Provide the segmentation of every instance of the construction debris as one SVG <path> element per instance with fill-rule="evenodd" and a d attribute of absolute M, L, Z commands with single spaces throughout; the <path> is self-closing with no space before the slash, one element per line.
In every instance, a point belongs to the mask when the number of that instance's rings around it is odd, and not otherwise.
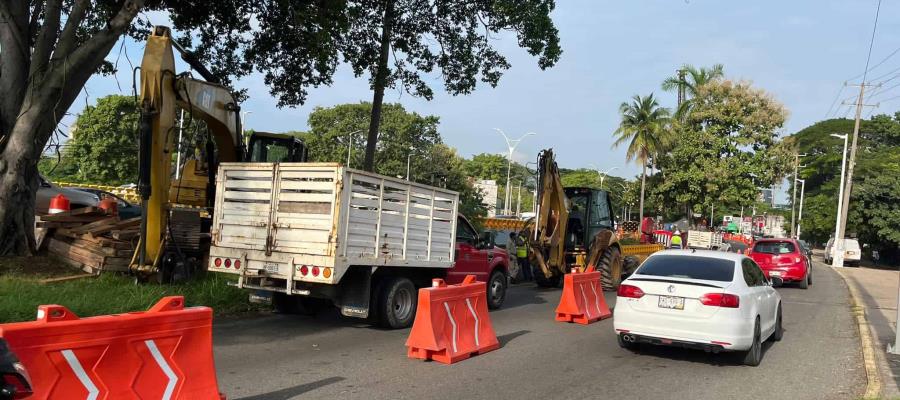
<path fill-rule="evenodd" d="M 127 271 L 135 248 L 134 242 L 139 235 L 140 218 L 120 220 L 118 216 L 107 215 L 104 210 L 94 207 L 87 207 L 60 213 L 36 217 L 35 230 L 41 234 L 41 247 L 45 244 L 49 252 L 71 265 L 91 274 L 112 271 Z"/>

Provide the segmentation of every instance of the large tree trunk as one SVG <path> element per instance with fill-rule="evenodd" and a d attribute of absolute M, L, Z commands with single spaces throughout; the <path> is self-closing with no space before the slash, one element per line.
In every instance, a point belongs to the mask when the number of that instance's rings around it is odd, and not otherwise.
<path fill-rule="evenodd" d="M 43 149 L 62 117 L 74 101 L 88 79 L 96 70 L 143 5 L 143 0 L 126 0 L 119 12 L 109 22 L 107 27 L 79 45 L 76 32 L 91 3 L 86 0 L 79 0 L 69 8 L 65 25 L 60 27 L 61 1 L 47 1 L 45 11 L 36 8 L 31 12 L 44 12 L 43 24 L 37 37 L 32 36 L 29 24 L 20 22 L 20 17 L 27 21 L 27 1 L 8 2 L 0 5 L 0 19 L 14 20 L 14 24 L 0 24 L 0 135 L 0 255 L 31 255 L 34 249 L 34 220 L 35 196 L 39 184 L 37 166 Z"/>
<path fill-rule="evenodd" d="M 374 80 L 374 91 L 365 156 L 364 167 L 365 171 L 374 171 L 374 160 L 377 147 L 378 135 L 385 87 L 387 82 L 389 54 L 391 38 L 391 33 L 393 21 L 393 7 L 392 0 L 386 0 L 384 14 L 380 53 L 376 76 Z"/>
<path fill-rule="evenodd" d="M 646 162 L 644 162 L 642 167 L 641 186 L 641 193 L 639 203 L 639 219 L 637 223 L 642 224 L 644 213 L 644 199 L 645 193 L 646 171 Z"/>

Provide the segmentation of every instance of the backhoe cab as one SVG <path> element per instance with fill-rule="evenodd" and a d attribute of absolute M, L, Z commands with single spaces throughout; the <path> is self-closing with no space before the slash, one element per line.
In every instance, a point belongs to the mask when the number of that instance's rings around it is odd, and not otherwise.
<path fill-rule="evenodd" d="M 536 282 L 541 286 L 554 287 L 560 284 L 562 276 L 574 269 L 583 271 L 591 267 L 601 271 L 603 287 L 608 290 L 615 289 L 626 273 L 621 248 L 614 230 L 614 219 L 608 192 L 584 187 L 563 187 L 552 149 L 541 151 L 538 157 L 538 181 L 537 216 L 525 226 L 524 231 L 528 239 L 529 261 L 533 268 Z"/>

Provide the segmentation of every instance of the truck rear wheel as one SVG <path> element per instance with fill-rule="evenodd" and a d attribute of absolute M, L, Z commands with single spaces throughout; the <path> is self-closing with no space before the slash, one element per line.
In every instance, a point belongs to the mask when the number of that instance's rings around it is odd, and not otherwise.
<path fill-rule="evenodd" d="M 412 323 L 415 316 L 417 304 L 417 292 L 415 287 L 410 279 L 403 277 L 390 278 L 382 285 L 377 300 L 377 312 L 379 325 L 385 328 L 392 329 L 399 329 L 409 327 Z"/>
<path fill-rule="evenodd" d="M 617 290 L 623 278 L 624 268 L 624 261 L 619 248 L 614 246 L 606 249 L 600 259 L 598 269 L 601 273 L 601 285 L 604 290 L 609 291 Z"/>

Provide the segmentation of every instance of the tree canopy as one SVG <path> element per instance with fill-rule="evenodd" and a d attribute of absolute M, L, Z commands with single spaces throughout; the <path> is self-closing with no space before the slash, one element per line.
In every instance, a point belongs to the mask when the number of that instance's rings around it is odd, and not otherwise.
<path fill-rule="evenodd" d="M 856 237 L 873 248 L 881 251 L 887 257 L 897 257 L 900 246 L 900 209 L 895 205 L 900 204 L 900 192 L 895 184 L 900 181 L 900 112 L 892 116 L 879 114 L 861 122 L 858 155 L 854 172 L 854 183 L 850 199 L 847 234 Z M 852 134 L 854 121 L 847 119 L 831 119 L 818 122 L 791 135 L 788 139 L 804 156 L 798 176 L 806 181 L 801 230 L 802 237 L 815 243 L 824 243 L 834 235 L 843 146 L 843 140 L 830 134 Z"/>
<path fill-rule="evenodd" d="M 792 150 L 778 138 L 778 131 L 783 125 L 788 113 L 784 107 L 763 90 L 752 87 L 749 83 L 724 80 L 714 80 L 697 88 L 690 112 L 673 127 L 674 135 L 671 150 L 660 158 L 658 163 L 661 173 L 655 180 L 654 192 L 664 204 L 679 205 L 694 212 L 703 213 L 711 207 L 751 207 L 756 200 L 759 187 L 768 187 L 785 176 Z"/>
<path fill-rule="evenodd" d="M 375 94 L 369 126 L 369 164 L 374 161 L 384 88 L 397 87 L 429 99 L 433 93 L 424 74 L 437 74 L 451 94 L 470 93 L 479 80 L 493 87 L 511 64 L 493 45 L 494 34 L 513 32 L 520 47 L 537 57 L 540 68 L 552 66 L 561 55 L 558 33 L 549 15 L 555 6 L 554 0 L 458 0 L 434 2 L 419 0 L 355 0 L 312 2 L 299 0 L 199 2 L 169 0 L 3 0 L 0 9 L 0 115 L 0 254 L 29 254 L 33 248 L 34 195 L 38 185 L 37 164 L 56 127 L 92 74 L 113 72 L 119 66 L 104 59 L 124 34 L 140 42 L 147 37 L 151 23 L 140 13 L 156 11 L 168 16 L 178 43 L 207 65 L 214 76 L 228 87 L 235 79 L 258 71 L 281 107 L 305 103 L 309 87 L 332 84 L 332 77 L 340 63 L 348 63 L 358 76 L 368 72 Z"/>

